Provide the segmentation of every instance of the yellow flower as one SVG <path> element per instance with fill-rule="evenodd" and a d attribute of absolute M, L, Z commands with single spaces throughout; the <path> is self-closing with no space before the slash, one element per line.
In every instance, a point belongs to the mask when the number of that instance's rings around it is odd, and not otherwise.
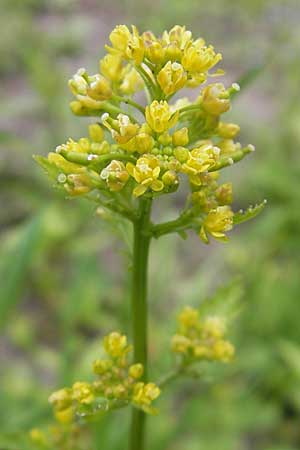
<path fill-rule="evenodd" d="M 195 358 L 200 359 L 209 359 L 211 356 L 211 349 L 206 345 L 202 343 L 200 344 L 196 342 L 193 346 L 193 353 Z"/>
<path fill-rule="evenodd" d="M 224 233 L 232 229 L 233 225 L 233 212 L 229 206 L 220 206 L 215 209 L 211 210 L 204 221 L 202 228 L 201 226 L 200 235 L 201 239 L 206 243 L 208 243 L 207 231 L 211 235 L 216 239 L 225 242 L 229 239 Z"/>
<path fill-rule="evenodd" d="M 150 135 L 146 133 L 140 133 L 136 135 L 134 146 L 135 144 L 135 149 L 138 153 L 142 154 L 151 152 L 151 151 L 154 146 L 154 140 L 151 135 Z"/>
<path fill-rule="evenodd" d="M 113 332 L 106 336 L 105 335 L 103 342 L 104 348 L 107 353 L 108 354 L 113 357 L 121 357 L 125 355 L 130 349 L 130 348 L 127 344 L 127 337 L 117 332 Z"/>
<path fill-rule="evenodd" d="M 99 360 L 95 360 L 93 363 L 93 372 L 98 375 L 102 375 L 107 372 L 111 369 L 113 365 L 113 361 L 108 359 L 101 359 Z"/>
<path fill-rule="evenodd" d="M 185 163 L 190 157 L 190 153 L 188 149 L 184 147 L 180 146 L 174 149 L 174 155 L 177 160 L 181 163 Z"/>
<path fill-rule="evenodd" d="M 171 43 L 175 43 L 180 49 L 184 49 L 187 45 L 187 44 L 191 42 L 192 36 L 192 35 L 191 31 L 187 30 L 185 26 L 183 26 L 175 25 L 169 32 L 165 31 L 164 32 L 162 37 L 162 41 L 163 41 L 165 45 L 167 45 Z"/>
<path fill-rule="evenodd" d="M 151 62 L 155 64 L 160 64 L 166 59 L 165 56 L 165 50 L 160 42 L 156 41 L 150 41 L 150 42 L 146 40 L 145 43 L 146 44 L 145 48 L 145 52 L 147 59 Z"/>
<path fill-rule="evenodd" d="M 71 424 L 74 418 L 74 411 L 73 407 L 70 407 L 62 410 L 56 411 L 54 413 L 56 420 L 62 424 L 66 425 Z"/>
<path fill-rule="evenodd" d="M 130 175 L 135 179 L 138 184 L 138 186 L 133 190 L 133 194 L 138 197 L 144 194 L 149 188 L 156 192 L 161 190 L 165 187 L 162 181 L 158 179 L 160 172 L 160 167 L 159 160 L 155 156 L 151 155 L 146 155 L 138 159 L 135 166 L 131 163 L 127 163 L 126 168 Z"/>
<path fill-rule="evenodd" d="M 72 402 L 72 395 L 71 389 L 65 388 L 63 388 L 59 390 L 52 393 L 48 399 L 49 403 L 53 405 L 56 410 L 63 410 L 71 406 Z"/>
<path fill-rule="evenodd" d="M 112 91 L 111 86 L 108 80 L 101 75 L 97 73 L 92 79 L 86 91 L 87 95 L 93 99 L 99 101 L 103 101 L 109 99 L 112 95 Z"/>
<path fill-rule="evenodd" d="M 75 196 L 77 196 L 85 194 L 91 191 L 94 187 L 92 179 L 88 171 L 84 168 L 85 172 L 81 173 L 73 174 L 69 174 L 67 177 L 67 183 L 64 184 L 64 187 L 70 195 Z M 90 172 L 92 173 L 98 177 L 98 176 L 99 175 L 94 172 Z"/>
<path fill-rule="evenodd" d="M 89 134 L 91 139 L 95 142 L 99 143 L 103 141 L 104 136 L 104 132 L 102 128 L 99 124 L 90 124 L 89 127 Z"/>
<path fill-rule="evenodd" d="M 160 71 L 157 76 L 157 80 L 161 88 L 165 95 L 169 96 L 169 95 L 173 94 L 184 87 L 186 83 L 187 79 L 187 75 L 182 66 L 182 65 L 176 62 L 171 63 L 169 60 L 164 67 Z"/>
<path fill-rule="evenodd" d="M 99 100 L 96 100 L 87 95 L 77 95 L 77 100 L 79 101 L 83 108 L 87 109 L 88 110 L 101 110 L 103 106 L 103 102 Z M 84 113 L 84 111 L 80 111 L 82 112 L 83 115 Z M 80 113 L 76 113 L 79 114 L 80 116 Z"/>
<path fill-rule="evenodd" d="M 199 311 L 196 309 L 186 306 L 181 312 L 178 317 L 178 321 L 180 326 L 180 330 L 182 333 L 186 333 L 189 329 L 198 327 L 199 319 Z"/>
<path fill-rule="evenodd" d="M 161 391 L 160 390 L 154 383 L 148 383 L 146 384 L 142 382 L 138 382 L 134 387 L 133 398 L 133 402 L 138 405 L 143 406 L 147 406 L 151 404 L 153 400 L 154 400 L 159 396 Z"/>
<path fill-rule="evenodd" d="M 113 137 L 118 144 L 125 144 L 137 134 L 139 129 L 139 124 L 132 124 L 128 116 L 120 113 L 117 117 L 117 120 L 111 119 L 107 113 L 102 117 L 102 121 L 103 125 L 107 127 L 110 131 Z"/>
<path fill-rule="evenodd" d="M 114 49 L 120 52 L 125 52 L 127 48 L 128 43 L 131 37 L 131 33 L 126 25 L 119 25 L 114 28 L 114 29 L 110 34 L 109 38 L 111 42 Z"/>
<path fill-rule="evenodd" d="M 175 171 L 173 170 L 169 170 L 165 172 L 162 177 L 162 181 L 165 186 L 175 187 L 179 184 L 179 180 L 177 175 Z"/>
<path fill-rule="evenodd" d="M 142 37 L 140 36 L 136 27 L 132 25 L 132 34 L 129 30 L 126 25 L 119 25 L 112 31 L 109 37 L 112 44 L 113 48 L 106 46 L 106 49 L 113 54 L 120 54 L 126 59 L 133 60 L 138 66 L 143 61 L 145 48 L 144 47 L 144 43 Z"/>
<path fill-rule="evenodd" d="M 143 61 L 145 49 L 144 47 L 144 43 L 142 37 L 140 36 L 136 27 L 132 25 L 132 34 L 127 46 L 126 53 L 127 58 L 130 59 L 134 60 L 135 64 L 139 65 Z"/>
<path fill-rule="evenodd" d="M 144 87 L 144 85 L 143 81 L 138 73 L 134 68 L 130 68 L 130 66 L 127 67 L 129 68 L 124 69 L 124 73 L 122 78 L 122 82 L 120 86 L 120 90 L 123 94 L 130 95 L 140 90 Z"/>
<path fill-rule="evenodd" d="M 189 42 L 186 46 L 182 58 L 182 64 L 185 70 L 192 73 L 205 73 L 214 66 L 222 59 L 222 55 L 219 53 L 216 54 L 212 46 L 206 46 L 204 39 L 198 39 L 193 42 Z"/>
<path fill-rule="evenodd" d="M 77 100 L 75 101 L 70 102 L 70 108 L 73 114 L 81 116 L 84 116 L 87 112 L 86 108 L 84 107 L 80 101 Z"/>
<path fill-rule="evenodd" d="M 116 160 L 112 160 L 109 165 L 104 168 L 101 172 L 100 177 L 105 180 L 109 188 L 113 192 L 117 192 L 123 189 L 128 180 L 129 175 L 123 162 Z"/>
<path fill-rule="evenodd" d="M 140 378 L 143 374 L 144 372 L 144 368 L 142 364 L 138 363 L 134 364 L 129 367 L 129 375 L 134 378 L 136 379 Z"/>
<path fill-rule="evenodd" d="M 226 363 L 231 361 L 233 358 L 235 353 L 235 349 L 233 345 L 228 341 L 220 339 L 215 342 L 212 349 L 212 358 L 219 361 L 224 362 Z"/>
<path fill-rule="evenodd" d="M 91 404 L 94 400 L 95 398 L 93 392 L 92 387 L 89 383 L 83 382 L 75 382 L 72 387 L 72 398 L 77 401 L 81 404 L 87 404 L 85 405 Z"/>
<path fill-rule="evenodd" d="M 100 68 L 100 72 L 108 79 L 114 82 L 118 81 L 121 79 L 122 75 L 122 59 L 120 55 L 116 54 L 108 54 L 104 56 L 104 58 L 99 61 Z"/>
<path fill-rule="evenodd" d="M 205 339 L 210 338 L 219 339 L 223 337 L 225 333 L 226 329 L 225 323 L 223 319 L 219 317 L 215 316 L 208 316 L 204 321 L 202 326 L 202 330 L 203 338 Z"/>
<path fill-rule="evenodd" d="M 217 132 L 220 137 L 226 139 L 232 139 L 240 132 L 240 128 L 239 125 L 233 123 L 229 123 L 219 122 Z"/>
<path fill-rule="evenodd" d="M 241 146 L 239 143 L 235 143 L 232 139 L 224 139 L 218 143 L 218 147 L 219 147 L 221 151 L 221 155 L 225 155 L 228 156 L 241 148 Z"/>
<path fill-rule="evenodd" d="M 228 92 L 222 83 L 214 83 L 204 88 L 202 93 L 201 100 L 201 104 L 204 110 L 208 113 L 217 116 L 229 110 L 230 108 L 230 100 Z"/>
<path fill-rule="evenodd" d="M 85 69 L 84 68 L 80 68 L 73 77 L 69 80 L 68 84 L 71 91 L 75 96 L 79 94 L 80 95 L 86 95 L 87 90 L 88 86 L 88 75 Z"/>
<path fill-rule="evenodd" d="M 219 158 L 220 151 L 218 147 L 216 147 L 211 144 L 204 144 L 197 148 L 193 149 L 189 154 L 189 158 L 182 166 L 182 171 L 188 175 L 191 183 L 197 185 L 201 185 L 202 183 L 201 174 L 209 169 L 215 165 Z"/>
<path fill-rule="evenodd" d="M 146 111 L 145 112 L 148 125 L 157 133 L 161 133 L 167 130 L 175 125 L 178 119 L 179 112 L 177 111 L 173 115 L 168 104 L 166 101 L 160 101 L 154 100 L 150 105 L 146 107 Z"/>
<path fill-rule="evenodd" d="M 172 344 L 171 342 L 172 350 L 176 353 L 180 353 L 184 354 L 187 353 L 191 346 L 191 340 L 185 336 L 180 334 L 175 334 L 172 338 Z"/>

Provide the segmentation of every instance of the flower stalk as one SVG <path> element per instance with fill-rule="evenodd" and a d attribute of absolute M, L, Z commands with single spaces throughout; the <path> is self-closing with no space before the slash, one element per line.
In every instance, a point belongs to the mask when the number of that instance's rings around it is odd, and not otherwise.
<path fill-rule="evenodd" d="M 147 299 L 147 281 L 149 248 L 151 237 L 147 231 L 150 225 L 151 206 L 152 200 L 149 198 L 141 198 L 139 201 L 139 209 L 138 218 L 134 223 L 133 263 L 132 270 L 131 307 L 132 334 L 134 349 L 134 362 L 142 363 L 144 368 L 143 381 L 147 383 L 148 352 L 147 345 L 148 326 L 147 319 L 148 314 Z M 146 416 L 143 411 L 132 408 L 131 426 L 129 448 L 131 450 L 143 450 L 145 447 L 145 426 Z"/>

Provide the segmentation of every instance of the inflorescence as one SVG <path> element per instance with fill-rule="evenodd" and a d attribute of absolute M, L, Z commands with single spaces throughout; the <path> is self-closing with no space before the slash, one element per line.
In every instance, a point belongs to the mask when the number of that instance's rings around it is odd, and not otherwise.
<path fill-rule="evenodd" d="M 151 233 L 155 237 L 171 232 L 183 232 L 189 229 L 195 230 L 204 242 L 208 244 L 209 236 L 222 241 L 227 241 L 227 231 L 231 230 L 234 224 L 244 220 L 239 216 L 239 220 L 235 220 L 235 215 L 231 208 L 232 198 L 232 183 L 218 184 L 220 170 L 237 162 L 255 149 L 252 145 L 243 146 L 235 141 L 240 129 L 237 124 L 225 122 L 220 117 L 231 108 L 231 97 L 240 89 L 236 83 L 227 88 L 220 82 L 208 83 L 209 78 L 222 75 L 222 71 L 214 69 L 223 57 L 201 38 L 194 39 L 191 32 L 178 24 L 158 38 L 151 32 L 140 33 L 133 25 L 131 31 L 126 25 L 119 25 L 110 34 L 111 46 L 106 46 L 107 54 L 99 61 L 99 73 L 91 75 L 81 67 L 69 82 L 70 89 L 75 98 L 71 103 L 71 109 L 75 115 L 96 117 L 96 121 L 89 126 L 89 136 L 75 141 L 70 139 L 45 158 L 36 155 L 36 160 L 45 168 L 57 187 L 61 187 L 70 196 L 86 196 L 104 207 L 133 221 L 135 217 L 135 198 L 140 197 L 154 198 L 177 190 L 184 178 L 188 180 L 190 189 L 185 208 L 177 220 L 166 226 L 153 226 Z M 184 98 L 173 101 L 173 96 L 182 89 L 190 87 L 200 89 L 194 102 Z M 134 100 L 133 96 L 143 88 L 147 95 L 146 107 Z M 247 220 L 260 211 L 254 207 L 247 215 Z"/>
<path fill-rule="evenodd" d="M 97 377 L 95 381 L 91 382 L 79 381 L 74 383 L 71 388 L 64 388 L 52 393 L 48 401 L 53 405 L 56 419 L 62 423 L 68 424 L 78 420 L 82 420 L 102 414 L 112 410 L 124 407 L 130 404 L 150 414 L 155 414 L 157 411 L 152 404 L 155 399 L 160 395 L 160 390 L 158 386 L 151 382 L 142 382 L 144 369 L 142 364 L 138 363 L 130 364 L 128 360 L 128 355 L 133 347 L 127 344 L 127 337 L 116 332 L 113 332 L 104 337 L 103 344 L 104 350 L 106 354 L 106 358 L 94 361 L 93 366 L 93 372 Z"/>
<path fill-rule="evenodd" d="M 178 316 L 178 326 L 177 333 L 173 336 L 172 343 L 172 350 L 182 358 L 182 365 L 185 366 L 197 361 L 217 361 L 226 363 L 231 361 L 235 352 L 233 345 L 229 341 L 225 339 L 226 331 L 226 323 L 224 317 L 214 316 L 201 317 L 199 310 L 189 307 L 185 307 Z"/>

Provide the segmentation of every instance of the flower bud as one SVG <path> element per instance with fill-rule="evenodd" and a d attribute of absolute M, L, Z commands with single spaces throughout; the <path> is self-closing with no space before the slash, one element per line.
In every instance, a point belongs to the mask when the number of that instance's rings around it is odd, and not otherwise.
<path fill-rule="evenodd" d="M 165 50 L 162 46 L 160 42 L 154 41 L 156 42 L 151 42 L 151 44 L 145 47 L 147 48 L 145 49 L 147 58 L 153 63 L 156 64 L 160 64 L 166 59 Z"/>
<path fill-rule="evenodd" d="M 112 90 L 109 82 L 101 75 L 96 75 L 94 81 L 91 82 L 89 87 L 87 89 L 87 95 L 93 99 L 99 101 L 103 101 L 108 99 L 111 98 L 112 94 Z"/>
<path fill-rule="evenodd" d="M 87 75 L 86 70 L 82 68 L 77 71 L 77 72 L 73 77 L 73 78 L 69 80 L 68 84 L 71 91 L 75 96 L 79 94 L 80 95 L 86 95 L 87 90 L 88 86 Z"/>
<path fill-rule="evenodd" d="M 101 59 L 99 63 L 100 67 L 100 72 L 108 79 L 115 82 L 120 80 L 120 79 L 122 75 L 122 59 L 120 55 L 116 54 L 106 54 L 103 59 Z"/>
<path fill-rule="evenodd" d="M 180 129 L 175 132 L 174 133 L 172 137 L 173 141 L 173 145 L 177 147 L 178 146 L 183 146 L 187 145 L 189 141 L 188 134 L 188 128 L 185 127 Z"/>
<path fill-rule="evenodd" d="M 176 172 L 172 171 L 173 170 L 168 170 L 167 173 L 166 171 L 162 177 L 162 181 L 165 186 L 174 186 L 178 185 L 179 181 Z"/>
<path fill-rule="evenodd" d="M 125 52 L 126 49 L 129 41 L 131 37 L 131 33 L 126 25 L 119 25 L 114 28 L 114 30 L 110 33 L 109 38 L 112 44 L 113 48 L 121 52 Z"/>
<path fill-rule="evenodd" d="M 104 168 L 101 172 L 100 177 L 105 180 L 109 188 L 113 192 L 117 192 L 123 189 L 128 180 L 129 175 L 124 164 L 120 161 L 116 160 L 112 160 L 109 165 Z"/>
<path fill-rule="evenodd" d="M 235 349 L 233 345 L 228 341 L 224 340 L 217 340 L 214 345 L 212 351 L 214 360 L 215 359 L 225 363 L 230 362 L 233 358 L 235 353 Z"/>
<path fill-rule="evenodd" d="M 183 163 L 187 161 L 190 155 L 190 154 L 189 150 L 183 147 L 180 146 L 175 148 L 174 153 L 175 158 L 181 163 Z"/>
<path fill-rule="evenodd" d="M 191 343 L 190 339 L 189 339 L 185 336 L 177 334 L 173 336 L 172 341 L 172 351 L 174 351 L 176 353 L 187 353 L 190 347 Z"/>
<path fill-rule="evenodd" d="M 230 102 L 229 95 L 222 83 L 215 83 L 210 85 L 209 85 L 203 89 L 201 105 L 206 112 L 212 115 L 218 116 L 230 109 Z"/>
<path fill-rule="evenodd" d="M 226 205 L 230 205 L 231 204 L 233 200 L 232 191 L 232 183 L 228 182 L 229 183 L 225 183 L 218 187 L 216 191 L 216 197 L 218 202 L 220 206 Z"/>
<path fill-rule="evenodd" d="M 228 123 L 220 122 L 218 126 L 217 132 L 220 137 L 226 139 L 233 139 L 240 131 L 240 129 L 239 125 L 232 123 Z"/>
<path fill-rule="evenodd" d="M 102 128 L 99 124 L 90 124 L 89 127 L 89 133 L 90 137 L 94 142 L 101 143 L 103 140 L 104 136 L 104 132 Z"/>
<path fill-rule="evenodd" d="M 142 154 L 146 153 L 150 153 L 154 145 L 154 139 L 149 134 L 145 133 L 140 133 L 136 135 L 135 140 L 135 148 L 138 153 Z"/>
<path fill-rule="evenodd" d="M 158 137 L 158 142 L 164 146 L 168 146 L 172 141 L 172 138 L 168 132 L 167 131 L 163 133 Z"/>
<path fill-rule="evenodd" d="M 92 386 L 88 383 L 84 382 L 75 382 L 72 387 L 72 398 L 82 404 L 86 405 L 91 404 L 94 400 L 94 395 L 92 390 Z"/>
<path fill-rule="evenodd" d="M 129 369 L 129 375 L 134 378 L 137 379 L 141 377 L 143 375 L 144 371 L 143 365 L 139 363 L 136 364 L 132 365 L 131 365 Z"/>
<path fill-rule="evenodd" d="M 110 370 L 112 366 L 112 361 L 110 360 L 100 359 L 102 360 L 95 360 L 93 363 L 93 372 L 98 375 L 102 375 Z"/>
<path fill-rule="evenodd" d="M 161 69 L 157 76 L 157 81 L 165 95 L 169 95 L 173 94 L 185 86 L 187 79 L 187 75 L 180 63 L 175 62 L 171 63 L 169 60 L 166 65 Z"/>
<path fill-rule="evenodd" d="M 120 84 L 120 89 L 122 93 L 127 95 L 131 95 L 140 90 L 144 87 L 144 84 L 142 79 L 138 73 L 134 68 L 129 69 L 131 70 L 126 70 L 126 74 L 125 72 L 123 78 L 121 85 Z"/>
<path fill-rule="evenodd" d="M 108 355 L 112 356 L 113 357 L 120 357 L 127 353 L 129 349 L 128 345 L 127 344 L 127 337 L 117 332 L 113 332 L 106 336 L 105 337 L 103 341 L 104 348 Z"/>
<path fill-rule="evenodd" d="M 150 105 L 146 107 L 146 119 L 149 126 L 156 132 L 161 133 L 173 127 L 176 123 L 178 119 L 179 112 L 172 114 L 172 113 L 168 104 L 166 101 L 160 101 L 154 100 Z"/>

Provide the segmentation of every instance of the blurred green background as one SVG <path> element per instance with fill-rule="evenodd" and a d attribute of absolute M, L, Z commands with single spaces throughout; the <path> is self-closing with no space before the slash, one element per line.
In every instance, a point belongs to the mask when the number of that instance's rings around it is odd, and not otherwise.
<path fill-rule="evenodd" d="M 159 403 L 160 416 L 149 420 L 149 450 L 295 450 L 300 448 L 300 207 L 300 26 L 300 0 L 138 0 L 111 1 L 107 0 L 1 0 L 0 30 L 1 125 L 0 190 L 0 323 L 1 329 L 0 450 L 32 450 L 25 437 L 28 430 L 51 422 L 51 410 L 47 403 L 48 394 L 58 387 L 89 376 L 91 362 L 99 352 L 101 335 L 114 329 L 126 331 L 130 320 L 128 304 L 128 235 L 120 228 L 112 232 L 96 215 L 93 206 L 82 200 L 66 201 L 52 186 L 31 158 L 34 153 L 45 154 L 71 136 L 77 138 L 86 134 L 87 120 L 74 117 L 69 111 L 68 79 L 82 65 L 95 73 L 110 31 L 118 23 L 135 24 L 142 30 L 151 29 L 157 33 L 176 24 L 184 24 L 197 35 L 203 36 L 223 53 L 226 84 L 244 78 L 245 85 L 227 117 L 241 125 L 241 142 L 255 144 L 257 151 L 234 168 L 224 171 L 225 178 L 234 182 L 235 210 L 267 198 L 268 206 L 260 217 L 232 232 L 229 245 L 213 244 L 206 248 L 195 235 L 185 242 L 175 235 L 153 243 L 150 270 L 150 344 L 153 379 L 172 365 L 172 359 L 168 348 L 178 310 L 183 304 L 198 305 L 207 295 L 218 295 L 223 302 L 239 299 L 243 307 L 230 333 L 238 351 L 236 361 L 228 367 L 213 366 L 202 380 L 177 382 L 176 387 L 167 389 Z M 109 416 L 91 430 L 95 445 L 82 446 L 83 450 L 123 450 L 127 429 L 128 411 Z M 174 214 L 180 198 L 170 197 L 154 213 L 162 220 Z"/>

